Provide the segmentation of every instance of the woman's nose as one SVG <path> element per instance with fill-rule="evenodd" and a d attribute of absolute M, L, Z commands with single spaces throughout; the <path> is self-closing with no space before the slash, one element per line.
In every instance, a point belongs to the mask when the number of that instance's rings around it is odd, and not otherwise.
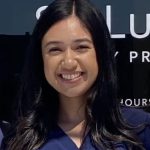
<path fill-rule="evenodd" d="M 75 53 L 71 50 L 67 50 L 64 55 L 63 59 L 61 63 L 62 69 L 69 70 L 75 70 L 77 67 L 77 62 Z"/>

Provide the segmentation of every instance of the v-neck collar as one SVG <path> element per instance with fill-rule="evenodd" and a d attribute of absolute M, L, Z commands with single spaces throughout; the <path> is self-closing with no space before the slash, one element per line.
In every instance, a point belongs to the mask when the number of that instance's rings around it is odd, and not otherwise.
<path fill-rule="evenodd" d="M 71 138 L 60 128 L 62 127 L 56 126 L 56 128 L 51 132 L 50 133 L 48 137 L 48 142 L 49 140 L 53 140 L 62 148 L 60 149 L 67 150 L 65 149 L 70 150 L 97 150 L 102 148 L 98 147 L 100 148 L 97 147 L 97 148 L 92 144 L 93 142 L 91 141 L 90 132 L 89 130 L 83 141 L 80 147 L 78 148 Z M 117 150 L 126 150 L 126 146 L 122 143 L 117 143 L 115 144 L 114 142 L 116 149 Z"/>
<path fill-rule="evenodd" d="M 62 128 L 57 125 L 55 129 L 56 130 L 53 130 L 49 136 L 50 140 L 51 138 L 54 139 L 58 139 L 60 144 L 66 149 L 75 150 L 77 150 L 86 149 L 87 145 L 87 142 L 88 144 L 90 140 L 89 133 L 90 132 L 88 132 L 83 141 L 80 147 L 78 148 L 77 146 L 73 141 L 63 130 Z"/>

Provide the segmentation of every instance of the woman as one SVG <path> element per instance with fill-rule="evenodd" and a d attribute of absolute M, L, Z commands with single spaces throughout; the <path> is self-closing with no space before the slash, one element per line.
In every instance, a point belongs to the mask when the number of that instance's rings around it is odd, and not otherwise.
<path fill-rule="evenodd" d="M 16 129 L 5 139 L 6 144 L 4 149 L 11 150 L 34 150 L 38 149 L 43 150 L 61 150 L 65 149 L 72 150 L 76 150 L 80 149 L 87 150 L 95 150 L 108 149 L 125 150 L 129 149 L 142 150 L 148 145 L 142 145 L 142 138 L 136 135 L 140 133 L 136 128 L 130 127 L 122 117 L 116 95 L 116 80 L 114 58 L 114 52 L 112 49 L 110 37 L 106 24 L 100 12 L 87 0 L 55 0 L 42 14 L 35 27 L 32 38 L 22 79 L 22 86 L 20 90 L 19 118 Z M 123 109 L 122 112 L 124 117 L 129 120 L 129 110 Z M 140 124 L 131 120 L 130 122 L 136 125 Z M 148 128 L 144 127 L 141 131 L 148 131 Z M 143 113 L 142 116 L 148 116 L 147 114 Z"/>

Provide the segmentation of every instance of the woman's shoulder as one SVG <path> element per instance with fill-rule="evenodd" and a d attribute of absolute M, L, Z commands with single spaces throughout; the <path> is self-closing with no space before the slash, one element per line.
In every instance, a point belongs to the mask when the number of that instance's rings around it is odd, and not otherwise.
<path fill-rule="evenodd" d="M 137 134 L 139 138 L 143 143 L 145 148 L 147 149 L 145 150 L 150 150 L 150 113 L 143 111 L 145 110 L 129 107 L 122 107 L 121 112 L 122 110 L 122 114 L 124 118 L 127 122 L 127 123 L 131 125 L 136 126 L 144 125 L 144 126 L 140 132 L 137 132 Z"/>
<path fill-rule="evenodd" d="M 1 128 L 0 129 L 0 146 L 2 141 L 3 137 L 3 134 Z"/>
<path fill-rule="evenodd" d="M 142 109 L 135 108 L 131 107 L 127 107 L 123 106 L 122 108 L 121 106 L 121 111 L 124 118 L 128 123 L 132 125 L 136 125 L 136 126 L 141 124 L 145 124 L 145 123 L 149 125 L 150 125 L 150 113 L 146 112 Z"/>

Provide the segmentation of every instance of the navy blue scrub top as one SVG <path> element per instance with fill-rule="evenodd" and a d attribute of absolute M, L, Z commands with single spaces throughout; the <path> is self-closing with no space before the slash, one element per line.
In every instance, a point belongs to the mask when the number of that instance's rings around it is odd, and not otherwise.
<path fill-rule="evenodd" d="M 49 138 L 48 142 L 39 150 L 100 150 L 98 149 L 93 145 L 91 140 L 90 138 L 90 134 L 87 134 L 80 148 L 78 148 L 68 135 L 59 127 L 55 127 L 57 128 L 49 135 Z M 117 144 L 116 145 L 116 150 L 127 150 L 124 145 L 120 143 L 119 145 L 119 143 Z"/>
<path fill-rule="evenodd" d="M 150 150 L 150 113 L 147 113 L 141 110 L 130 108 L 125 107 L 123 108 L 122 109 L 122 114 L 126 121 L 130 124 L 135 126 L 140 125 L 144 123 L 148 124 L 147 125 L 141 132 L 137 133 L 138 136 L 141 140 L 146 150 Z M 81 148 L 78 148 L 70 138 L 61 128 L 57 126 L 55 130 L 52 131 L 54 132 L 49 133 L 48 139 L 47 142 L 38 150 L 78 150 Z M 99 149 L 94 146 L 90 137 L 90 131 L 85 138 L 81 147 L 82 149 L 83 150 L 101 150 L 99 147 Z M 127 150 L 127 149 L 123 143 L 116 143 L 115 146 L 116 146 L 115 150 Z M 1 129 L 0 130 L 0 144 L 3 137 L 3 135 Z"/>
<path fill-rule="evenodd" d="M 78 148 L 68 135 L 59 127 L 57 126 L 55 130 L 49 134 L 48 139 L 48 141 L 38 150 L 81 150 L 100 150 L 100 147 L 99 149 L 94 146 L 90 137 L 90 132 L 88 133 L 83 142 L 80 148 Z M 148 123 L 148 125 L 139 133 L 138 134 L 139 137 L 143 143 L 146 150 L 150 150 L 150 114 L 145 112 L 144 111 L 125 107 L 126 108 L 122 108 L 122 113 L 124 117 L 129 124 L 134 125 L 136 126 L 144 123 Z M 115 150 L 127 150 L 126 146 L 122 143 L 116 143 L 115 146 L 116 146 Z"/>

